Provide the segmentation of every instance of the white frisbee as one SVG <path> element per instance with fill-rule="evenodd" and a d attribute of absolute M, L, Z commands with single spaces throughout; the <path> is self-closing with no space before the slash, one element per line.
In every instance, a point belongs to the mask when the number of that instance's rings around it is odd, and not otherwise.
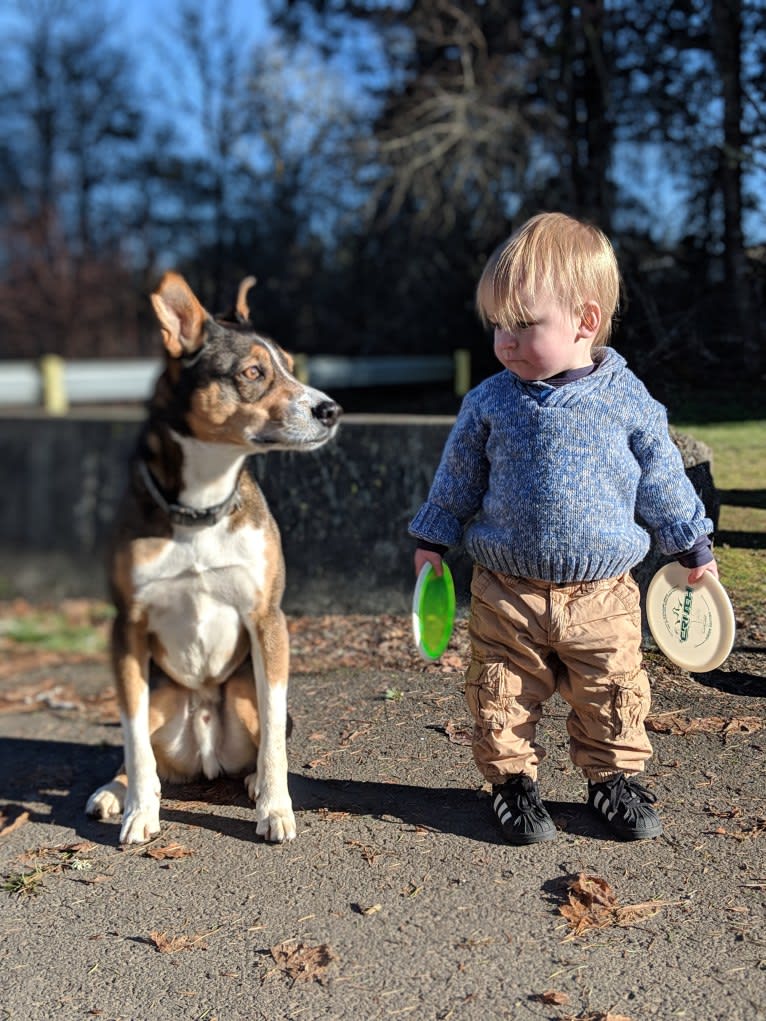
<path fill-rule="evenodd" d="M 439 577 L 430 563 L 425 563 L 418 576 L 413 595 L 412 612 L 412 623 L 414 640 L 420 654 L 429 661 L 437 660 L 447 647 L 453 629 L 456 610 L 456 601 L 454 585 L 451 573 L 446 562 L 442 561 L 443 573 Z"/>
<path fill-rule="evenodd" d="M 692 587 L 688 583 L 689 570 L 676 561 L 662 567 L 655 575 L 649 585 L 646 598 L 646 613 L 649 627 L 656 643 L 665 656 L 677 665 L 691 672 L 703 673 L 713 670 L 725 661 L 732 649 L 735 632 L 735 619 L 731 603 L 724 587 L 711 573 L 707 572 Z"/>

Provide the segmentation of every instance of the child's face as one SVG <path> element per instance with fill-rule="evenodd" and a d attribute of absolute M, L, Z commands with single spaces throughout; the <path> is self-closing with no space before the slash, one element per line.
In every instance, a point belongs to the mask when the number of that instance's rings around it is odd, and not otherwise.
<path fill-rule="evenodd" d="M 510 330 L 496 324 L 494 328 L 494 352 L 501 364 L 525 381 L 543 380 L 568 370 L 585 367 L 591 364 L 591 347 L 593 332 L 584 320 L 551 296 L 541 296 L 534 303 L 524 302 L 529 312 L 527 319 Z"/>

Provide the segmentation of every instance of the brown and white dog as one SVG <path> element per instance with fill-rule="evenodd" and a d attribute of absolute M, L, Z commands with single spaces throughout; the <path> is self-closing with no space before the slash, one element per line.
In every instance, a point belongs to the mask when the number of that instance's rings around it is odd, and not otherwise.
<path fill-rule="evenodd" d="M 314 450 L 335 435 L 342 409 L 325 394 L 302 384 L 292 375 L 292 361 L 277 345 L 253 330 L 245 306 L 246 289 L 255 281 L 243 281 L 233 322 L 211 318 L 180 275 L 166 273 L 151 299 L 165 340 L 166 364 L 155 391 L 132 464 L 129 491 L 117 523 L 110 560 L 110 580 L 116 611 L 112 639 L 112 654 L 124 740 L 124 766 L 112 782 L 96 790 L 87 803 L 86 812 L 101 819 L 122 815 L 121 843 L 142 843 L 159 832 L 160 777 L 173 782 L 242 772 L 255 809 L 257 834 L 274 843 L 295 838 L 296 828 L 287 782 L 286 732 L 287 728 L 288 634 L 281 603 L 284 586 L 284 566 L 279 533 L 260 490 L 244 466 L 249 455 L 274 450 Z"/>

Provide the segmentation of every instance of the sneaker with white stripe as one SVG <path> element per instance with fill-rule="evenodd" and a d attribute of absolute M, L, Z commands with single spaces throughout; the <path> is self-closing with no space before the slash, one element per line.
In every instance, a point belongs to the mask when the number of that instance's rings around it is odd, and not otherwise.
<path fill-rule="evenodd" d="M 556 835 L 556 828 L 540 797 L 537 782 L 525 774 L 513 774 L 501 785 L 493 786 L 492 799 L 493 809 L 507 842 L 516 845 L 526 845 L 554 839 Z"/>
<path fill-rule="evenodd" d="M 659 816 L 652 806 L 656 801 L 656 796 L 639 783 L 635 776 L 627 776 L 622 771 L 610 779 L 599 783 L 588 781 L 588 806 L 601 817 L 616 834 L 627 840 L 651 839 L 660 836 L 663 830 Z"/>

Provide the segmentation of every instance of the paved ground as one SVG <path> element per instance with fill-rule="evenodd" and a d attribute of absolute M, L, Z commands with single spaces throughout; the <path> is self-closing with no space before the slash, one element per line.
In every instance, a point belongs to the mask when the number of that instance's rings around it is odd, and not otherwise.
<path fill-rule="evenodd" d="M 120 761 L 120 732 L 97 702 L 10 707 L 0 717 L 0 877 L 1 1019 L 83 1018 L 210 1021 L 328 1019 L 604 1019 L 608 1017 L 748 1021 L 766 1017 L 766 812 L 763 799 L 766 738 L 766 655 L 742 649 L 720 671 L 695 680 L 653 657 L 655 753 L 647 780 L 658 796 L 666 831 L 656 842 L 618 843 L 583 809 L 584 784 L 567 760 L 563 702 L 551 702 L 542 730 L 550 754 L 541 774 L 544 795 L 560 829 L 556 842 L 519 850 L 501 842 L 461 733 L 467 722 L 457 673 L 413 669 L 339 669 L 298 675 L 292 683 L 291 789 L 300 827 L 297 841 L 273 848 L 255 839 L 251 808 L 237 781 L 165 789 L 162 835 L 147 848 L 119 850 L 117 826 L 93 823 L 81 813 L 87 796 Z M 44 677 L 72 685 L 84 700 L 110 681 L 103 665 L 45 665 Z M 588 925 L 583 896 L 587 889 L 602 891 Z M 572 920 L 583 919 L 578 936 L 560 910 L 572 897 Z M 40 680 L 40 676 L 5 679 L 4 689 Z"/>

